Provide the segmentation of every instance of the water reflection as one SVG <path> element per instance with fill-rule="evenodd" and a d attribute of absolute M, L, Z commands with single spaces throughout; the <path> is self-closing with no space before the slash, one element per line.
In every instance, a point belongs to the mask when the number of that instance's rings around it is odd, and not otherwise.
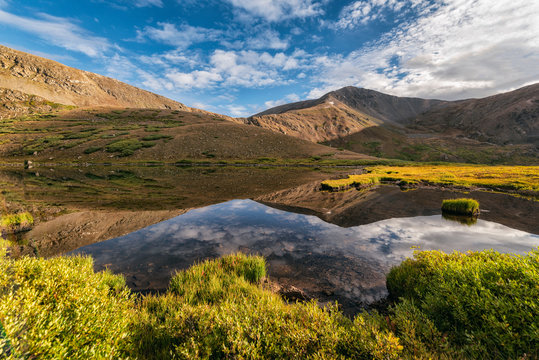
<path fill-rule="evenodd" d="M 467 216 L 457 215 L 442 213 L 443 220 L 444 219 L 450 221 L 454 221 L 462 224 L 471 226 L 476 224 L 478 219 L 477 216 Z"/>
<path fill-rule="evenodd" d="M 412 247 L 450 251 L 493 249 L 503 252 L 524 253 L 539 245 L 539 236 L 512 229 L 496 223 L 480 220 L 472 227 L 444 219 L 439 215 L 391 219 L 348 228 L 344 228 L 326 222 L 316 217 L 278 210 L 250 200 L 235 200 L 220 204 L 198 209 L 118 238 L 81 248 L 75 252 L 88 254 L 94 257 L 97 270 L 107 267 L 116 273 L 124 273 L 129 286 L 140 291 L 166 289 L 172 271 L 188 267 L 198 261 L 239 251 L 261 254 L 267 258 L 270 277 L 283 284 L 296 286 L 322 301 L 338 300 L 346 312 L 354 312 L 364 304 L 378 300 L 386 295 L 385 275 L 393 265 L 400 263 L 406 257 L 412 255 Z"/>

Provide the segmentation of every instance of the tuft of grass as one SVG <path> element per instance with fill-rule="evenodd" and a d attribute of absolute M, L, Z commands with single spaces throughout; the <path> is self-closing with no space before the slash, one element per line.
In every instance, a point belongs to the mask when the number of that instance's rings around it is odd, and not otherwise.
<path fill-rule="evenodd" d="M 473 199 L 465 198 L 460 198 L 458 199 L 446 199 L 442 201 L 442 208 L 441 206 L 442 212 L 457 215 L 466 215 L 471 216 L 479 214 L 479 202 Z"/>
<path fill-rule="evenodd" d="M 123 157 L 132 155 L 135 151 L 145 146 L 144 144 L 137 139 L 125 139 L 119 140 L 108 144 L 105 148 L 107 152 L 119 153 L 119 156 Z"/>
<path fill-rule="evenodd" d="M 98 146 L 91 146 L 84 150 L 84 154 L 91 154 L 100 150 L 102 150 L 102 147 Z"/>
<path fill-rule="evenodd" d="M 161 134 L 152 134 L 142 137 L 143 142 L 144 141 L 151 141 L 163 139 L 171 139 L 174 137 L 172 136 Z"/>
<path fill-rule="evenodd" d="M 28 212 L 22 212 L 24 213 L 11 214 L 3 215 L 0 219 L 0 229 L 4 229 L 10 232 L 21 231 L 29 228 L 34 224 L 34 219 L 32 215 Z"/>
<path fill-rule="evenodd" d="M 264 258 L 257 256 L 249 256 L 239 253 L 238 254 L 226 256 L 216 260 L 210 261 L 206 261 L 185 271 L 178 272 L 171 280 L 169 289 L 173 293 L 183 297 L 189 304 L 196 304 L 202 302 L 211 303 L 222 300 L 223 296 L 230 296 L 235 289 L 241 292 L 246 290 L 242 288 L 251 284 L 258 284 L 262 278 L 266 276 L 265 262 Z"/>
<path fill-rule="evenodd" d="M 392 298 L 401 300 L 393 307 L 391 318 L 397 334 L 407 350 L 420 349 L 431 354 L 424 354 L 423 358 L 439 358 L 433 353 L 444 354 L 449 358 L 494 359 L 508 359 L 537 358 L 539 354 L 539 249 L 522 256 L 488 251 L 446 254 L 438 251 L 415 252 L 414 258 L 405 260 L 402 264 L 392 269 L 387 277 L 387 287 Z"/>
<path fill-rule="evenodd" d="M 326 180 L 321 183 L 321 189 L 326 190 L 333 191 L 344 190 L 350 187 L 367 187 L 379 184 L 381 179 L 377 176 L 372 176 L 369 174 L 362 174 L 360 175 L 349 175 L 347 179 Z"/>

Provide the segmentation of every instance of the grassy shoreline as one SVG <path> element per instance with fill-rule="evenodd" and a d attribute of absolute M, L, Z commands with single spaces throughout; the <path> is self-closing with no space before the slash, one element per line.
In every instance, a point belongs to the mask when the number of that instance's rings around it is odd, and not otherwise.
<path fill-rule="evenodd" d="M 468 189 L 483 188 L 497 191 L 536 195 L 539 193 L 539 166 L 487 166 L 465 165 L 434 165 L 430 166 L 421 165 L 417 166 L 366 166 L 364 174 L 350 175 L 346 179 L 326 180 L 321 183 L 321 188 L 325 190 L 336 191 L 347 189 L 351 187 L 363 187 L 375 185 L 382 183 L 394 183 L 406 187 L 416 187 L 421 185 L 440 186 Z"/>
<path fill-rule="evenodd" d="M 539 249 L 522 256 L 508 255 L 490 251 L 446 254 L 435 251 L 419 252 L 391 271 L 387 281 L 392 304 L 385 315 L 363 312 L 351 319 L 343 315 L 335 305 L 322 308 L 314 302 L 287 303 L 264 287 L 265 261 L 261 257 L 236 254 L 198 264 L 173 276 L 167 293 L 139 298 L 128 290 L 122 277 L 106 272 L 94 273 L 90 257 L 60 257 L 48 260 L 32 258 L 11 259 L 4 256 L 0 257 L 0 320 L 7 336 L 0 339 L 0 355 L 11 360 L 22 357 L 47 359 L 128 358 L 160 359 L 177 358 L 217 358 L 268 359 L 277 358 L 378 359 L 425 358 L 537 358 L 539 351 L 538 329 L 539 321 Z"/>

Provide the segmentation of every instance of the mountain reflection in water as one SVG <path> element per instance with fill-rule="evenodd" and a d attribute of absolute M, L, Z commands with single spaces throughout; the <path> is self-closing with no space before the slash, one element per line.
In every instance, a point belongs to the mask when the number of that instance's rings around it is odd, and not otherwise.
<path fill-rule="evenodd" d="M 217 257 L 239 251 L 263 255 L 267 259 L 270 278 L 282 284 L 296 286 L 321 302 L 337 300 L 346 312 L 353 313 L 366 304 L 376 301 L 386 296 L 385 277 L 390 268 L 413 254 L 414 248 L 425 250 L 459 251 L 493 249 L 502 252 L 523 253 L 531 250 L 539 245 L 539 236 L 480 219 L 472 226 L 445 219 L 438 215 L 388 219 L 369 224 L 345 228 L 325 222 L 317 217 L 278 210 L 250 200 L 235 200 L 198 209 L 118 238 L 80 248 L 72 253 L 83 253 L 93 256 L 97 271 L 106 267 L 114 272 L 124 274 L 129 286 L 136 291 L 165 290 L 172 272 L 188 267 L 197 261 Z"/>

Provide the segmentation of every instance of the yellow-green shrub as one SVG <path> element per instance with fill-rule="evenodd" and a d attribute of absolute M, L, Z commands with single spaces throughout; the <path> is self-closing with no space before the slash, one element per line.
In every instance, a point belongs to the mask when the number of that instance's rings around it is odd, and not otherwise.
<path fill-rule="evenodd" d="M 32 215 L 28 212 L 22 212 L 24 213 L 10 214 L 5 215 L 0 218 L 0 229 L 5 229 L 9 231 L 15 231 L 25 229 L 33 225 L 34 219 Z"/>
<path fill-rule="evenodd" d="M 133 302 L 122 277 L 115 276 L 107 272 L 94 273 L 92 259 L 79 257 L 55 258 L 48 260 L 25 257 L 17 260 L 0 257 L 0 321 L 5 329 L 6 339 L 0 339 L 0 358 L 17 359 L 21 358 L 38 359 L 88 359 L 92 358 L 113 359 L 124 357 L 129 343 L 129 327 L 132 317 Z"/>
<path fill-rule="evenodd" d="M 401 265 L 392 269 L 387 278 L 387 287 L 393 299 L 402 298 L 394 307 L 393 320 L 399 319 L 397 335 L 403 339 L 405 347 L 409 350 L 419 344 L 433 350 L 429 344 L 436 340 L 438 351 L 445 351 L 444 347 L 451 347 L 453 352 L 468 358 L 537 358 L 539 354 L 539 250 L 535 250 L 524 256 L 502 254 L 492 251 L 447 254 L 436 251 L 417 252 L 414 258 L 405 260 Z M 446 338 L 447 343 L 440 344 L 441 336 Z"/>
<path fill-rule="evenodd" d="M 264 263 L 262 258 L 237 255 L 202 263 L 176 275 L 171 282 L 171 289 L 166 295 L 146 297 L 142 303 L 134 344 L 138 345 L 134 356 L 147 359 L 165 359 L 172 358 L 193 359 L 197 358 L 274 359 L 300 358 L 335 359 L 355 358 L 364 359 L 397 359 L 402 348 L 397 338 L 385 328 L 383 319 L 363 313 L 353 321 L 343 315 L 335 305 L 322 309 L 315 302 L 288 304 L 277 295 L 265 290 L 258 282 L 263 274 L 260 270 Z"/>

